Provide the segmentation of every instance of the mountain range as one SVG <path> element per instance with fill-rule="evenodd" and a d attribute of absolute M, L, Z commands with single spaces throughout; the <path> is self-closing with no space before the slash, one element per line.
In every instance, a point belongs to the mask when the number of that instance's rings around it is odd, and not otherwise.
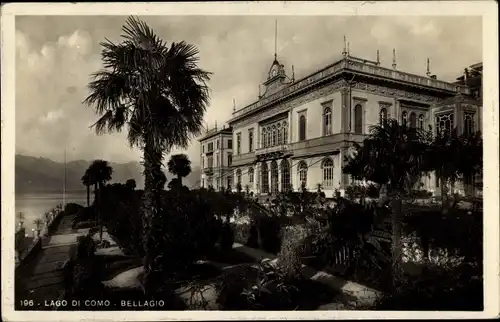
<path fill-rule="evenodd" d="M 64 183 L 65 171 L 65 167 L 64 163 L 54 161 L 47 158 L 28 156 L 16 154 L 15 159 L 15 190 L 16 194 L 33 193 L 49 193 L 62 192 Z M 113 170 L 112 179 L 110 183 L 123 183 L 130 179 L 135 179 L 138 188 L 142 190 L 144 183 L 144 179 L 142 174 L 143 168 L 139 162 L 131 162 L 123 163 L 109 162 Z M 85 187 L 82 185 L 81 178 L 86 170 L 92 162 L 92 160 L 79 160 L 66 162 L 66 191 L 70 192 L 85 191 Z M 192 166 L 192 171 L 190 175 L 183 179 L 184 186 L 192 187 L 198 186 L 200 175 L 200 168 L 196 166 Z M 171 180 L 174 176 L 166 171 L 167 182 Z"/>

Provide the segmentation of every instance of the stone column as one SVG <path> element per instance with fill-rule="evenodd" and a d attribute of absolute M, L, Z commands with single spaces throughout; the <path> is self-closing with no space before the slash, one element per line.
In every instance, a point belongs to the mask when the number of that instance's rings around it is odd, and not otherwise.
<path fill-rule="evenodd" d="M 283 191 L 282 190 L 281 183 L 282 177 L 281 166 L 282 158 L 281 160 L 277 160 L 278 168 L 278 178 L 277 187 L 279 192 Z"/>
<path fill-rule="evenodd" d="M 254 172 L 254 184 L 255 192 L 256 194 L 260 193 L 261 189 L 260 188 L 261 166 L 259 162 L 258 161 L 255 165 Z"/>
<path fill-rule="evenodd" d="M 341 91 L 341 106 L 342 112 L 340 116 L 341 118 L 341 133 L 345 133 L 349 132 L 349 120 L 350 116 L 349 109 L 349 103 L 348 105 L 349 99 L 349 93 L 347 88 L 343 88 Z"/>
<path fill-rule="evenodd" d="M 266 161 L 268 169 L 268 193 L 269 195 L 272 191 L 271 190 L 271 161 Z"/>

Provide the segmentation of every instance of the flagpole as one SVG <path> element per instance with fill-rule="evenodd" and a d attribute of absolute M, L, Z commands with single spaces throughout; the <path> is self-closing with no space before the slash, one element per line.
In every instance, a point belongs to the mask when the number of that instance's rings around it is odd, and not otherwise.
<path fill-rule="evenodd" d="M 66 174 L 67 176 L 66 169 L 66 147 L 64 150 L 64 173 L 63 190 L 63 195 L 62 197 L 63 201 L 62 205 L 64 210 L 64 208 L 66 203 L 65 197 L 66 189 Z"/>

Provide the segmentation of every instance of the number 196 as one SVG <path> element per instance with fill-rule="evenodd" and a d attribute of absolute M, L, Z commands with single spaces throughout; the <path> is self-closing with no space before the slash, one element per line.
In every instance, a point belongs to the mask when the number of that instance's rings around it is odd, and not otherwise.
<path fill-rule="evenodd" d="M 21 301 L 21 306 L 34 306 L 34 304 L 33 300 L 21 300 L 20 303 Z"/>

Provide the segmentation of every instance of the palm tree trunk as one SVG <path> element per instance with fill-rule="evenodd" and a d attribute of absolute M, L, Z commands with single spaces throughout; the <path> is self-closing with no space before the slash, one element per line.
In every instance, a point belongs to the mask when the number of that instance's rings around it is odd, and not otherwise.
<path fill-rule="evenodd" d="M 178 178 L 179 186 L 182 186 L 182 176 L 180 175 L 178 175 Z"/>
<path fill-rule="evenodd" d="M 102 218 L 99 218 L 99 237 L 100 243 L 102 243 L 103 231 L 103 225 Z M 100 195 L 101 194 L 102 182 L 99 182 L 98 195 Z M 100 197 L 99 198 L 100 200 Z"/>
<path fill-rule="evenodd" d="M 145 294 L 148 298 L 155 297 L 157 290 L 162 285 L 158 285 L 159 280 L 154 276 L 159 273 L 156 265 L 159 265 L 155 260 L 158 256 L 160 251 L 155 243 L 155 239 L 152 222 L 161 210 L 161 193 L 164 183 L 161 179 L 163 174 L 161 168 L 163 156 L 162 151 L 146 141 L 147 142 L 144 151 L 144 171 L 145 181 L 143 201 L 143 242 L 145 254 L 143 261 L 144 267 L 144 273 L 143 286 Z"/>

